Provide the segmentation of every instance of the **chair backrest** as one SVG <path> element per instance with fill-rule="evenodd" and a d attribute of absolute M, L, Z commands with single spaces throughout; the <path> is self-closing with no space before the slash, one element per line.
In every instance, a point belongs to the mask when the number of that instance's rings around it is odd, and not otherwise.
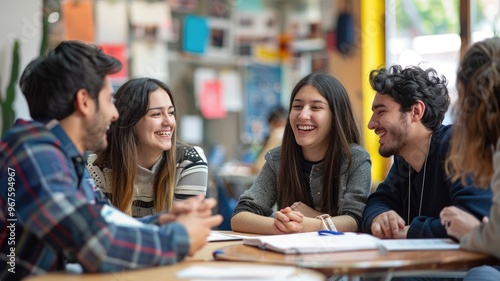
<path fill-rule="evenodd" d="M 221 166 L 224 164 L 226 155 L 226 149 L 221 144 L 216 144 L 210 149 L 207 161 L 208 161 L 209 175 L 212 184 L 216 188 L 208 188 L 215 194 L 211 196 L 216 198 L 218 202 L 217 207 L 217 213 L 222 215 L 224 220 L 216 229 L 223 230 L 231 230 L 230 222 L 234 209 L 236 205 L 237 201 L 228 194 L 224 183 L 222 179 L 218 176 L 218 172 Z"/>
<path fill-rule="evenodd" d="M 225 147 L 219 144 L 215 144 L 217 145 L 212 146 L 209 152 L 208 158 L 207 159 L 208 163 L 209 171 L 216 172 L 222 165 L 225 161 L 226 154 L 226 150 Z"/>

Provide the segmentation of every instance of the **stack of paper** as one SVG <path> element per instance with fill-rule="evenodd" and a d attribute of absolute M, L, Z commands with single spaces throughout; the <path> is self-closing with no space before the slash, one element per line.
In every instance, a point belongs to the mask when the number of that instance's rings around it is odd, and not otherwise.
<path fill-rule="evenodd" d="M 211 231 L 210 235 L 207 238 L 207 242 L 225 241 L 238 240 L 242 240 L 243 237 L 242 236 L 227 234 L 216 231 Z"/>
<path fill-rule="evenodd" d="M 457 250 L 461 247 L 459 244 L 450 239 L 433 239 L 423 238 L 421 239 L 393 239 L 381 240 L 381 245 L 383 245 L 387 250 L 392 251 L 415 250 Z"/>

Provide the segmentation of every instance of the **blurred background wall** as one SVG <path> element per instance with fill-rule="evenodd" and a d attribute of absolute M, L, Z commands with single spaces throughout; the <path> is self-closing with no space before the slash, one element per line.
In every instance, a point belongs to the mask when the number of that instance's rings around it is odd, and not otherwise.
<path fill-rule="evenodd" d="M 20 70 L 24 68 L 29 61 L 40 54 L 43 45 L 50 49 L 63 40 L 76 39 L 101 46 L 106 52 L 120 59 L 124 65 L 124 70 L 113 77 L 113 86 L 118 87 L 130 77 L 151 76 L 165 81 L 172 89 L 177 107 L 180 137 L 187 142 L 202 146 L 208 156 L 215 146 L 224 149 L 223 162 L 240 161 L 251 161 L 256 146 L 260 144 L 267 134 L 267 115 L 276 106 L 281 105 L 287 108 L 289 95 L 296 80 L 313 71 L 325 71 L 340 79 L 348 90 L 365 143 L 374 161 L 374 181 L 383 179 L 391 160 L 378 157 L 378 138 L 365 128 L 371 113 L 371 100 L 374 94 L 367 84 L 369 70 L 394 63 L 432 67 L 449 79 L 450 94 L 455 95 L 454 75 L 462 50 L 472 42 L 496 35 L 499 21 L 499 0 L 238 0 L 0 0 L 0 92 L 4 101 L 11 68 L 13 43 L 16 39 L 20 44 Z M 30 118 L 24 99 L 18 89 L 13 107 L 17 117 Z M 452 115 L 448 114 L 446 122 L 452 122 Z"/>

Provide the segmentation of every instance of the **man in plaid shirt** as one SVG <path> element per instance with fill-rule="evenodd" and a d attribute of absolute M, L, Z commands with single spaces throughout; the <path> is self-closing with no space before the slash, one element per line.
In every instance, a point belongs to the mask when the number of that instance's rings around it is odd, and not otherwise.
<path fill-rule="evenodd" d="M 222 219 L 219 215 L 212 216 L 210 211 L 216 204 L 215 200 L 195 197 L 174 206 L 170 213 L 147 217 L 140 221 L 127 216 L 113 208 L 102 194 L 94 191 L 94 184 L 85 167 L 84 151 L 99 151 L 107 146 L 106 134 L 110 124 L 119 117 L 113 102 L 113 92 L 107 75 L 115 73 L 121 69 L 121 63 L 114 58 L 106 55 L 98 48 L 75 41 L 65 41 L 44 57 L 33 60 L 25 69 L 20 80 L 20 85 L 28 103 L 33 121 L 19 120 L 5 135 L 0 144 L 0 280 L 18 280 L 28 275 L 65 270 L 66 262 L 79 263 L 85 272 L 107 272 L 142 268 L 175 263 L 197 250 L 205 244 L 211 228 L 221 223 Z"/>

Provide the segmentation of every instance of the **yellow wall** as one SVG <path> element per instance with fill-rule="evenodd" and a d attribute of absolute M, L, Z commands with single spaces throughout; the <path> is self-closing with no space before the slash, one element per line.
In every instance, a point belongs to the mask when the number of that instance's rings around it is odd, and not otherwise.
<path fill-rule="evenodd" d="M 368 80 L 370 71 L 384 65 L 385 63 L 385 0 L 361 0 L 361 34 L 362 56 L 363 56 L 361 73 L 363 78 L 362 86 L 363 88 L 363 101 L 364 123 L 367 125 L 371 116 L 371 105 L 375 93 L 371 87 Z M 365 146 L 372 158 L 372 177 L 375 182 L 383 180 L 387 172 L 388 160 L 382 157 L 378 153 L 379 144 L 377 136 L 365 126 Z"/>

